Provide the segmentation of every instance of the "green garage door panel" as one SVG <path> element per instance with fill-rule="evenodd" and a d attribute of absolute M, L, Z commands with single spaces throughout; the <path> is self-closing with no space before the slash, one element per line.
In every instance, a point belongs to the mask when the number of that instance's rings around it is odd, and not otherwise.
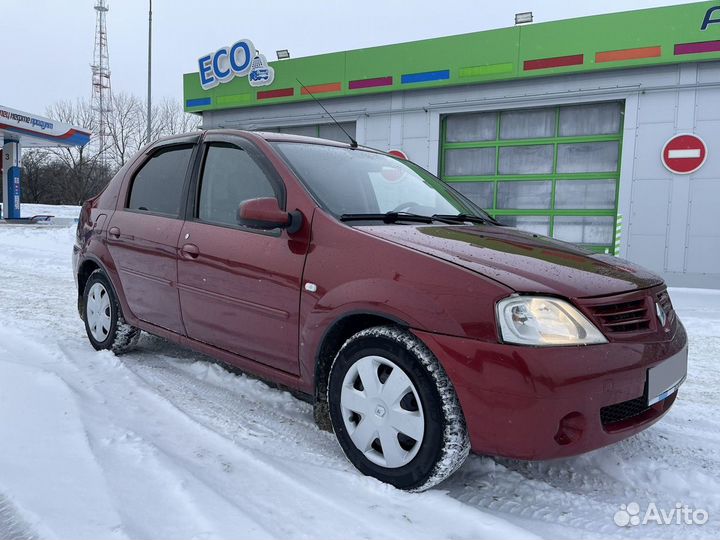
<path fill-rule="evenodd" d="M 442 126 L 441 177 L 507 225 L 583 245 L 597 251 L 613 252 L 616 224 L 624 103 L 615 101 L 598 103 L 449 115 L 444 118 Z"/>

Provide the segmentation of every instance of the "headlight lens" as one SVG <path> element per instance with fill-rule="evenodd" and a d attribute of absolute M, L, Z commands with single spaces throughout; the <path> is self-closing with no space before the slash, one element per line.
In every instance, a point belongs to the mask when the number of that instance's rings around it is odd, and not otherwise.
<path fill-rule="evenodd" d="M 606 338 L 587 318 L 568 302 L 550 297 L 514 296 L 501 300 L 496 306 L 503 342 L 531 345 L 581 345 L 607 343 Z"/>

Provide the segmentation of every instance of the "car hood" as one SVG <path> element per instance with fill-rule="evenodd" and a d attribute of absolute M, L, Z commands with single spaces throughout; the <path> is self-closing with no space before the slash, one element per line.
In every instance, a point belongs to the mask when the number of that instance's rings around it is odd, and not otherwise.
<path fill-rule="evenodd" d="M 383 239 L 465 267 L 499 282 L 519 292 L 530 292 L 561 295 L 566 297 L 577 298 L 608 295 L 650 287 L 662 283 L 662 279 L 648 270 L 622 259 L 595 253 L 574 245 L 508 227 L 465 225 L 451 226 L 417 225 L 382 225 L 357 227 L 370 234 Z"/>

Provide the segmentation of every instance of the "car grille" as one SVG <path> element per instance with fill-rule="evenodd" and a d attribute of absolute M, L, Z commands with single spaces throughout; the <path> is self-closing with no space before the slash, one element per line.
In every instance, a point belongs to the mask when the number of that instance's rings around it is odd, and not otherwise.
<path fill-rule="evenodd" d="M 617 333 L 634 332 L 646 330 L 650 328 L 650 315 L 648 311 L 648 300 L 644 297 L 639 299 L 609 304 L 589 306 L 595 319 L 601 326 L 604 331 L 608 333 Z"/>
<path fill-rule="evenodd" d="M 640 415 L 648 411 L 651 407 L 647 405 L 647 401 L 645 397 L 641 397 L 601 408 L 600 412 L 602 424 L 606 426 L 627 420 Z"/>

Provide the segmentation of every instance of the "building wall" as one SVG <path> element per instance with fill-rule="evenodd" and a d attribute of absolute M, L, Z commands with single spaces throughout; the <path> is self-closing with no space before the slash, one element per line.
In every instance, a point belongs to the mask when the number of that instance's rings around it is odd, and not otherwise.
<path fill-rule="evenodd" d="M 635 115 L 626 122 L 626 137 L 633 135 L 634 143 L 627 151 L 634 157 L 626 177 L 631 181 L 625 183 L 628 233 L 625 252 L 627 257 L 662 273 L 671 284 L 682 286 L 704 286 L 720 288 L 720 224 L 716 217 L 720 203 L 720 86 L 720 63 L 681 65 L 675 69 L 676 88 L 636 93 L 633 97 Z M 700 170 L 690 175 L 674 175 L 665 169 L 659 157 L 662 145 L 677 132 L 692 132 L 703 138 L 708 148 L 708 158 Z"/>
<path fill-rule="evenodd" d="M 618 210 L 624 219 L 620 248 L 620 255 L 662 274 L 671 285 L 720 288 L 720 62 L 715 62 L 649 67 L 588 74 L 568 75 L 521 81 L 398 92 L 369 96 L 324 100 L 324 105 L 339 121 L 356 121 L 356 137 L 360 143 L 383 150 L 398 149 L 405 151 L 412 160 L 433 172 L 438 173 L 442 116 L 447 114 L 474 111 L 511 109 L 621 99 L 625 101 L 625 111 Z M 230 127 L 248 129 L 326 123 L 331 121 L 315 102 L 305 102 L 273 106 L 204 112 L 203 127 Z M 674 175 L 663 167 L 660 157 L 662 146 L 673 135 L 680 132 L 691 132 L 703 137 L 708 148 L 708 158 L 700 170 L 690 175 Z"/>

